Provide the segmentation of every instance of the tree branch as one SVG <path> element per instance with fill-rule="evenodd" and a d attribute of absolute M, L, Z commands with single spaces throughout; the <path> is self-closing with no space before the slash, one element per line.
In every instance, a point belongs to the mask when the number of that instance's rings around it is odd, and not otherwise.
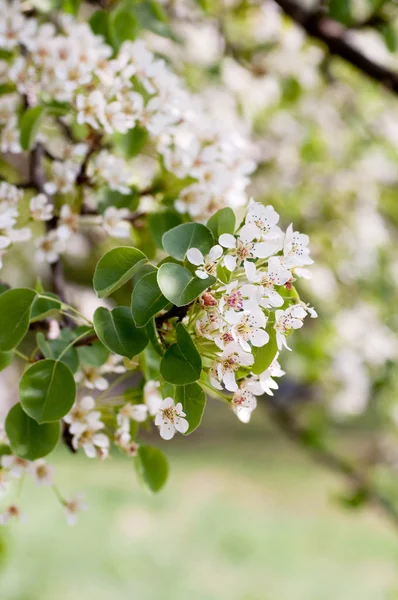
<path fill-rule="evenodd" d="M 309 454 L 312 459 L 329 470 L 344 476 L 353 487 L 355 491 L 360 491 L 367 502 L 375 507 L 398 529 L 398 509 L 391 500 L 373 486 L 369 478 L 345 458 L 335 453 L 320 440 L 315 440 L 311 430 L 297 422 L 294 415 L 285 407 L 276 403 L 268 397 L 266 403 L 268 413 L 272 421 L 287 438 Z"/>
<path fill-rule="evenodd" d="M 379 83 L 392 92 L 398 95 L 398 73 L 395 72 L 371 60 L 365 56 L 349 42 L 349 29 L 318 11 L 312 11 L 305 8 L 299 4 L 294 0 L 274 0 L 284 13 L 305 30 L 308 35 L 324 43 L 332 55 L 338 56 L 355 67 L 371 79 Z"/>

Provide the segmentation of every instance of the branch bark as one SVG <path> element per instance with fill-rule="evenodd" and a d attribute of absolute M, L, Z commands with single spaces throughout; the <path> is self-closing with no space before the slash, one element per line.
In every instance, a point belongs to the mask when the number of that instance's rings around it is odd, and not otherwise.
<path fill-rule="evenodd" d="M 394 94 L 398 94 L 398 73 L 395 72 L 369 59 L 353 46 L 349 39 L 349 29 L 318 11 L 312 11 L 305 8 L 294 0 L 274 0 L 284 13 L 289 16 L 292 20 L 303 28 L 308 35 L 324 43 L 332 55 L 337 56 L 341 58 L 355 67 L 371 79 L 379 83 Z"/>
<path fill-rule="evenodd" d="M 314 443 L 311 431 L 297 421 L 295 417 L 290 410 L 283 406 L 277 404 L 267 397 L 266 404 L 269 416 L 273 422 L 284 435 L 292 442 L 298 446 L 304 451 L 316 462 L 327 469 L 345 477 L 354 490 L 362 492 L 368 503 L 372 505 L 391 522 L 391 523 L 398 531 L 398 509 L 392 501 L 376 488 L 365 474 L 355 466 L 347 459 L 337 454 L 326 446 L 323 442 L 318 442 Z"/>

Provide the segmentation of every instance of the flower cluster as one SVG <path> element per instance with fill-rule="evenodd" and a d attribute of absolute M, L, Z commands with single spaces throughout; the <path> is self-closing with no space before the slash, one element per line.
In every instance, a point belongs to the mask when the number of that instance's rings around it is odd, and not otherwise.
<path fill-rule="evenodd" d="M 0 83 L 12 84 L 16 90 L 0 97 L 0 147 L 2 152 L 22 153 L 20 115 L 24 108 L 58 106 L 65 109 L 65 114 L 52 113 L 50 108 L 42 118 L 31 142 L 45 149 L 42 158 L 46 173 L 46 182 L 31 182 L 37 193 L 30 201 L 31 216 L 34 220 L 55 222 L 48 232 L 37 240 L 37 259 L 53 264 L 67 248 L 69 239 L 80 226 L 88 223 L 100 226 L 111 237 L 130 237 L 129 210 L 111 207 L 96 219 L 88 219 L 81 215 L 80 198 L 96 207 L 104 187 L 123 195 L 130 195 L 133 187 L 141 184 L 132 163 L 121 155 L 115 141 L 117 135 L 124 136 L 138 128 L 146 133 L 147 141 L 161 171 L 178 182 L 175 209 L 197 220 L 203 220 L 224 205 L 241 206 L 248 202 L 245 193 L 249 175 L 255 167 L 245 140 L 239 135 L 226 131 L 221 123 L 208 117 L 199 99 L 188 93 L 182 82 L 169 68 L 164 60 L 156 57 L 142 40 L 124 42 L 116 54 L 102 37 L 94 34 L 87 23 L 76 22 L 72 16 L 60 14 L 56 23 L 42 21 L 32 16 L 26 16 L 21 3 L 1 0 L 0 47 L 11 55 L 7 60 L 0 60 Z M 74 132 L 76 127 L 81 129 L 78 137 Z M 53 210 L 54 198 L 59 209 Z"/>
<path fill-rule="evenodd" d="M 273 207 L 250 202 L 243 226 L 235 234 L 225 233 L 219 237 L 218 244 L 205 256 L 196 248 L 189 249 L 187 259 L 198 268 L 195 273 L 201 278 L 220 275 L 220 268 L 227 271 L 232 281 L 227 283 L 219 278 L 201 297 L 198 318 L 196 322 L 196 336 L 212 341 L 217 351 L 208 371 L 211 385 L 220 391 L 224 387 L 233 394 L 232 405 L 240 420 L 247 421 L 250 413 L 256 406 L 255 395 L 272 394 L 272 390 L 278 387 L 272 378 L 284 375 L 278 363 L 278 354 L 284 347 L 290 349 L 286 340 L 293 330 L 301 328 L 306 315 L 317 317 L 316 311 L 299 300 L 296 292 L 292 293 L 295 277 L 302 275 L 309 276 L 307 266 L 313 263 L 308 247 L 309 237 L 294 231 L 291 224 L 284 234 L 278 225 L 279 217 Z M 268 368 L 256 375 L 251 370 L 259 350 L 271 348 L 271 360 Z"/>

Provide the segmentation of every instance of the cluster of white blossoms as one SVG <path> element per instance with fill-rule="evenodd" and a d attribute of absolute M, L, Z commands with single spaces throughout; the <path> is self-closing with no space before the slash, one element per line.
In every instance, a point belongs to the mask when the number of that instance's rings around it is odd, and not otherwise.
<path fill-rule="evenodd" d="M 7 250 L 13 243 L 24 242 L 30 239 L 31 233 L 30 228 L 16 228 L 19 215 L 19 206 L 23 193 L 14 186 L 2 181 L 0 184 L 0 267 L 2 267 L 3 257 Z"/>
<path fill-rule="evenodd" d="M 306 315 L 317 317 L 316 311 L 299 300 L 297 294 L 291 295 L 292 285 L 298 275 L 310 276 L 307 268 L 313 261 L 310 257 L 308 236 L 295 232 L 290 224 L 285 234 L 278 225 L 279 217 L 273 207 L 250 202 L 244 223 L 235 235 L 225 233 L 220 236 L 218 242 L 205 257 L 196 247 L 187 251 L 187 259 L 198 268 L 195 273 L 201 278 L 206 278 L 210 275 L 217 277 L 220 267 L 226 269 L 231 275 L 232 280 L 229 284 L 219 279 L 200 298 L 200 310 L 196 324 L 196 334 L 211 341 L 219 351 L 213 354 L 213 360 L 208 370 L 210 382 L 215 389 L 222 390 L 223 386 L 233 394 L 232 406 L 240 419 L 247 422 L 256 404 L 255 395 L 273 394 L 272 390 L 278 387 L 273 378 L 284 374 L 278 362 L 278 354 L 284 347 L 290 349 L 286 339 L 294 329 L 301 328 Z M 271 345 L 274 339 L 275 343 L 274 357 L 267 369 L 258 376 L 251 372 L 256 350 Z"/>
<path fill-rule="evenodd" d="M 63 499 L 59 494 L 54 482 L 56 469 L 45 460 L 41 459 L 33 461 L 29 461 L 10 454 L 4 454 L 0 460 L 0 498 L 6 498 L 12 493 L 12 482 L 21 481 L 28 475 L 38 487 L 53 487 L 59 497 L 64 508 L 67 521 L 69 525 L 74 525 L 77 521 L 77 516 L 80 511 L 87 508 L 82 494 L 78 494 L 74 497 L 67 499 Z M 10 502 L 0 513 L 0 525 L 6 525 L 11 521 L 26 521 L 26 515 L 18 503 Z M 2 436 L 0 441 L 4 444 L 8 443 L 7 437 Z"/>
<path fill-rule="evenodd" d="M 204 220 L 218 209 L 226 205 L 237 207 L 247 203 L 245 189 L 256 164 L 248 157 L 247 143 L 238 134 L 232 134 L 218 121 L 209 118 L 199 100 L 185 89 L 182 81 L 171 72 L 165 61 L 156 57 L 142 40 L 124 42 L 116 56 L 101 36 L 94 34 L 87 23 L 76 22 L 70 15 L 59 14 L 56 22 L 43 22 L 32 16 L 25 16 L 21 2 L 1 0 L 0 47 L 11 55 L 0 62 L 0 83 L 14 86 L 15 90 L 0 96 L 0 147 L 2 152 L 21 153 L 19 116 L 24 107 L 42 106 L 45 110 L 31 144 L 39 143 L 45 150 L 42 157 L 45 167 L 46 181 L 38 186 L 32 182 L 38 193 L 31 201 L 31 213 L 34 220 L 50 221 L 53 216 L 56 222 L 44 236 L 37 240 L 37 259 L 53 263 L 66 250 L 68 238 L 81 226 L 90 222 L 75 205 L 73 198 L 87 198 L 95 205 L 100 196 L 98 192 L 105 187 L 126 196 L 137 183 L 137 173 L 129 161 L 119 155 L 114 140 L 116 135 L 125 134 L 137 127 L 146 131 L 151 150 L 161 169 L 179 180 L 174 208 L 196 220 Z M 94 222 L 113 237 L 129 237 L 128 210 L 111 208 L 111 212 L 99 216 Z M 65 115 L 52 113 L 53 104 L 65 109 Z M 83 128 L 80 138 L 74 135 L 74 126 Z M 55 198 L 59 210 L 51 210 Z"/>

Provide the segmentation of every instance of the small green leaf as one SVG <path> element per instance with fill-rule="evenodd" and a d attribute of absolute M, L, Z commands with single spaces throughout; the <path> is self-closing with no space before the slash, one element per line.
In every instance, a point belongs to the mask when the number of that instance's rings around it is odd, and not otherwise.
<path fill-rule="evenodd" d="M 187 251 L 192 247 L 197 248 L 205 255 L 209 252 L 214 243 L 213 235 L 209 228 L 204 225 L 197 223 L 187 223 L 176 226 L 165 233 L 162 238 L 162 244 L 164 249 L 169 255 L 178 260 L 184 260 Z"/>
<path fill-rule="evenodd" d="M 97 35 L 103 36 L 104 40 L 108 43 L 110 42 L 109 37 L 109 13 L 105 10 L 98 10 L 92 14 L 89 20 L 89 24 L 93 32 Z"/>
<path fill-rule="evenodd" d="M 14 357 L 14 353 L 11 351 L 7 351 L 9 352 L 0 352 L 0 371 L 2 371 L 8 367 L 11 364 Z"/>
<path fill-rule="evenodd" d="M 24 373 L 20 381 L 19 388 L 19 395 L 22 408 L 30 417 L 36 420 L 39 424 L 56 421 L 65 416 L 70 410 L 75 400 L 76 392 L 76 385 L 72 373 L 68 367 L 62 362 L 50 359 L 44 359 L 30 366 Z"/>
<path fill-rule="evenodd" d="M 50 292 L 46 292 L 45 295 L 55 299 L 52 300 L 38 296 L 34 301 L 32 305 L 30 321 L 33 322 L 39 321 L 47 318 L 57 313 L 61 309 L 62 303 L 60 299 L 54 294 Z"/>
<path fill-rule="evenodd" d="M 207 223 L 207 227 L 211 230 L 216 241 L 224 233 L 234 234 L 236 222 L 236 218 L 232 208 L 226 207 L 219 210 L 209 219 Z"/>
<path fill-rule="evenodd" d="M 39 105 L 34 107 L 27 109 L 23 114 L 20 121 L 20 143 L 23 150 L 28 151 L 32 146 L 36 136 L 40 123 L 41 118 L 43 117 L 45 112 L 45 108 Z"/>
<path fill-rule="evenodd" d="M 276 334 L 275 330 L 272 326 L 271 328 L 267 328 L 270 338 L 267 344 L 261 347 L 252 347 L 252 351 L 254 358 L 254 363 L 251 369 L 254 374 L 258 375 L 264 372 L 271 364 L 275 358 L 278 351 L 276 339 Z"/>
<path fill-rule="evenodd" d="M 98 297 L 102 298 L 108 296 L 127 282 L 140 267 L 148 261 L 147 257 L 138 249 L 131 247 L 118 247 L 109 251 L 101 258 L 96 267 L 93 280 L 93 284 Z"/>
<path fill-rule="evenodd" d="M 164 296 L 171 302 L 177 306 L 182 306 L 188 304 L 194 300 L 206 289 L 216 281 L 214 277 L 210 276 L 206 279 L 200 279 L 196 277 L 187 269 L 178 264 L 170 263 L 165 263 L 158 269 L 157 279 L 159 287 Z"/>
<path fill-rule="evenodd" d="M 149 228 L 158 247 L 161 248 L 163 247 L 162 242 L 163 235 L 170 230 L 181 224 L 182 220 L 180 215 L 174 211 L 170 210 L 166 210 L 166 211 L 154 213 L 151 213 L 148 218 L 148 224 Z"/>
<path fill-rule="evenodd" d="M 126 40 L 133 40 L 136 38 L 139 28 L 139 24 L 138 20 L 133 13 L 132 10 L 120 8 L 111 13 L 109 24 L 109 31 L 113 46 L 117 51 Z"/>
<path fill-rule="evenodd" d="M 15 288 L 7 291 L 0 295 L 0 351 L 6 351 L 15 348 L 21 341 L 28 331 L 32 304 L 37 294 L 33 290 L 22 288 Z"/>
<path fill-rule="evenodd" d="M 74 374 L 79 367 L 79 358 L 77 350 L 73 345 L 64 352 L 69 344 L 69 340 L 60 338 L 53 340 L 48 340 L 42 332 L 39 332 L 36 337 L 36 341 L 42 354 L 46 358 L 57 359 L 61 356 L 60 360 L 69 367 L 69 368 Z"/>
<path fill-rule="evenodd" d="M 100 306 L 95 312 L 94 317 L 94 326 L 96 334 L 104 345 L 113 352 L 131 359 L 142 351 L 147 346 L 149 339 L 144 328 L 137 328 L 133 320 L 131 312 L 128 307 L 120 307 L 116 308 L 111 311 Z"/>
<path fill-rule="evenodd" d="M 147 130 L 143 127 L 137 125 L 132 129 L 129 130 L 126 134 L 120 135 L 115 136 L 116 140 L 116 143 L 121 150 L 124 154 L 126 158 L 131 158 L 137 155 L 141 151 L 148 139 L 149 135 Z"/>
<path fill-rule="evenodd" d="M 113 206 L 117 208 L 127 208 L 131 211 L 134 211 L 137 207 L 140 199 L 139 195 L 135 189 L 131 189 L 131 192 L 128 194 L 123 194 L 117 191 L 106 188 L 103 191 L 101 200 L 99 204 L 99 208 L 101 212 L 104 212 L 107 207 Z"/>
<path fill-rule="evenodd" d="M 153 492 L 157 492 L 165 485 L 168 475 L 168 463 L 166 457 L 158 448 L 147 446 L 140 446 L 135 461 L 135 465 L 137 473 L 142 482 Z"/>
<path fill-rule="evenodd" d="M 177 386 L 175 390 L 175 403 L 182 402 L 183 410 L 186 414 L 186 418 L 189 424 L 187 435 L 193 431 L 200 425 L 206 404 L 206 394 L 197 382 L 192 384 L 181 386 Z"/>
<path fill-rule="evenodd" d="M 110 353 L 108 349 L 103 345 L 101 341 L 97 340 L 90 345 L 80 346 L 77 349 L 80 362 L 85 365 L 96 367 L 100 367 L 108 360 Z M 75 332 L 79 335 L 84 332 L 84 328 L 80 328 Z M 92 329 L 87 327 L 87 331 Z"/>
<path fill-rule="evenodd" d="M 28 416 L 23 410 L 18 402 L 9 412 L 5 422 L 5 427 L 12 451 L 16 455 L 24 459 L 32 461 L 47 455 L 54 449 L 58 442 L 60 435 L 61 428 L 59 422 L 39 424 Z"/>
<path fill-rule="evenodd" d="M 175 385 L 184 385 L 195 382 L 200 378 L 202 367 L 202 361 L 199 353 L 190 335 L 182 324 L 178 323 L 176 330 L 176 343 L 170 346 L 163 357 L 160 366 L 160 372 L 162 376 L 166 381 Z"/>
<path fill-rule="evenodd" d="M 169 303 L 168 299 L 164 297 L 157 282 L 157 272 L 154 271 L 143 276 L 138 282 L 134 288 L 132 296 L 132 310 L 133 318 L 137 327 L 144 327 L 150 320 L 154 316 Z"/>

